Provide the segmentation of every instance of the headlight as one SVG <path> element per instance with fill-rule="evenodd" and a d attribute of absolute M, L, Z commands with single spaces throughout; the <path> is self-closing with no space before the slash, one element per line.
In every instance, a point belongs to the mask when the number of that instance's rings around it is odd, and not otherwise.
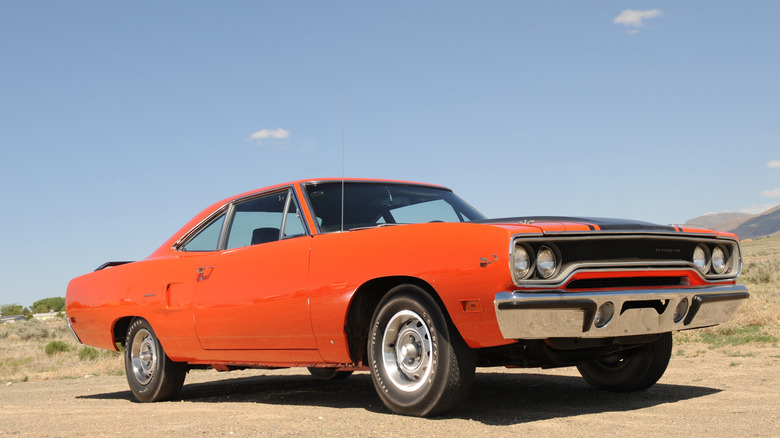
<path fill-rule="evenodd" d="M 542 246 L 537 253 L 536 266 L 539 276 L 546 279 L 551 277 L 555 272 L 557 263 L 555 253 L 550 247 Z"/>
<path fill-rule="evenodd" d="M 517 280 L 525 278 L 529 274 L 531 266 L 531 260 L 530 256 L 528 252 L 524 247 L 520 245 L 516 245 L 513 252 L 513 263 L 514 275 Z"/>
<path fill-rule="evenodd" d="M 692 261 L 697 268 L 703 273 L 705 273 L 707 266 L 707 253 L 705 249 L 702 245 L 698 245 L 694 250 L 693 257 Z"/>
<path fill-rule="evenodd" d="M 715 274 L 723 274 L 727 269 L 726 256 L 723 250 L 720 246 L 714 248 L 712 255 L 712 269 Z"/>

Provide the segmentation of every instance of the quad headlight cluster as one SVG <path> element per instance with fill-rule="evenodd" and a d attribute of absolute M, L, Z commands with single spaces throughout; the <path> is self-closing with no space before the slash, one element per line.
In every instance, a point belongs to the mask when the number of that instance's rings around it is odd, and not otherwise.
<path fill-rule="evenodd" d="M 561 283 L 578 270 L 657 270 L 686 268 L 693 265 L 705 280 L 712 281 L 738 276 L 741 271 L 741 260 L 738 243 L 730 239 L 713 239 L 700 237 L 638 236 L 612 236 L 557 238 L 553 239 L 541 237 L 515 238 L 512 242 L 510 257 L 511 276 L 516 285 L 540 284 L 549 285 Z M 602 276 L 598 278 L 573 279 L 574 288 L 615 287 L 622 283 L 609 280 Z M 647 277 L 658 277 L 657 281 L 639 280 L 636 274 L 623 276 L 616 274 L 607 276 L 611 279 L 624 278 L 626 286 L 637 287 L 638 281 L 646 281 L 648 286 L 657 286 L 661 280 L 658 273 Z M 677 277 L 668 277 L 668 281 L 679 281 Z"/>
<path fill-rule="evenodd" d="M 560 265 L 560 257 L 556 247 L 549 245 L 542 245 L 535 251 L 531 247 L 519 243 L 515 245 L 512 256 L 513 273 L 516 280 L 520 280 L 529 278 L 534 275 L 541 279 L 548 279 L 554 276 L 558 272 Z"/>
<path fill-rule="evenodd" d="M 703 244 L 698 244 L 693 253 L 692 262 L 702 274 L 708 274 L 721 275 L 726 273 L 729 268 L 729 255 L 726 249 L 719 244 L 711 248 Z"/>

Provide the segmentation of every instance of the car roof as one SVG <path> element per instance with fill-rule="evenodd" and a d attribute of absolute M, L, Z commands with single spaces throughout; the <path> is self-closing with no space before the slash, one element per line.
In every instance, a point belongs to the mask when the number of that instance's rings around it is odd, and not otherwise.
<path fill-rule="evenodd" d="M 451 189 L 443 186 L 432 184 L 408 181 L 385 179 L 359 178 L 336 178 L 331 177 L 325 178 L 303 179 L 285 182 L 255 189 L 229 197 L 212 204 L 196 215 L 167 240 L 167 241 L 150 255 L 150 259 L 160 252 L 168 252 L 175 242 L 183 235 L 194 228 L 209 217 L 213 213 L 226 205 L 237 200 L 288 187 L 302 186 L 308 184 L 328 182 L 371 183 L 379 183 L 409 185 L 423 186 L 451 191 Z"/>

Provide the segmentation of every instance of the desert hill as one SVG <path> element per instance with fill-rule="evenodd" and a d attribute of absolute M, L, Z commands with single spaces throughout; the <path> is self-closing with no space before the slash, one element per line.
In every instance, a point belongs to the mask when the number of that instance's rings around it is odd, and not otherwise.
<path fill-rule="evenodd" d="M 755 216 L 753 214 L 745 213 L 737 213 L 727 212 L 725 213 L 720 213 L 708 214 L 691 219 L 685 223 L 689 225 L 698 225 L 714 229 L 725 230 L 735 228 L 745 221 Z"/>
<path fill-rule="evenodd" d="M 692 225 L 697 225 L 719 230 L 732 232 L 738 235 L 740 239 L 751 239 L 773 235 L 780 235 L 780 205 L 757 215 L 752 215 L 744 213 L 723 213 L 709 214 L 701 216 L 688 220 L 685 224 Z"/>

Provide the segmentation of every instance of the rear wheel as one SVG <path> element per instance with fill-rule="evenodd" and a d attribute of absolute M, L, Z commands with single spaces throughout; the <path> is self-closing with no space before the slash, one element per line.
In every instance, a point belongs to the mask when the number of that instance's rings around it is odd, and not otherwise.
<path fill-rule="evenodd" d="M 401 414 L 419 416 L 428 416 L 440 413 L 454 406 L 468 391 L 473 380 L 475 368 L 475 355 L 460 337 L 455 328 L 448 324 L 440 308 L 430 296 L 416 286 L 402 285 L 393 289 L 382 299 L 373 317 L 369 335 L 368 357 L 373 383 L 384 404 L 392 411 Z"/>
<path fill-rule="evenodd" d="M 672 333 L 664 333 L 655 341 L 637 349 L 622 353 L 617 353 L 598 360 L 585 362 L 577 366 L 580 373 L 585 380 L 595 388 L 618 392 L 636 391 L 645 389 L 656 383 L 664 373 L 670 360 L 672 348 Z"/>
<path fill-rule="evenodd" d="M 150 324 L 144 318 L 135 318 L 130 325 L 126 338 L 127 342 L 125 352 L 125 366 L 128 383 L 133 394 L 138 401 L 145 402 L 151 402 L 169 399 L 179 393 L 183 385 L 187 371 L 187 364 L 170 360 L 165 353 Z"/>

